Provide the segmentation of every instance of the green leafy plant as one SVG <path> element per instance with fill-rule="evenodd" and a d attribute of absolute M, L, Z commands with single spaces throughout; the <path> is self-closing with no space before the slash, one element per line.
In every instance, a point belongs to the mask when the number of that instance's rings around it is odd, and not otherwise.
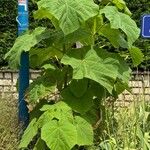
<path fill-rule="evenodd" d="M 28 31 L 17 39 L 13 47 L 6 55 L 10 65 L 13 69 L 19 67 L 20 63 L 20 56 L 23 51 L 25 52 L 29 51 L 30 57 L 30 64 L 32 68 L 41 68 L 42 70 L 41 76 L 31 83 L 26 95 L 27 102 L 29 103 L 31 114 L 31 121 L 23 136 L 20 144 L 20 148 L 27 148 L 32 141 L 31 147 L 36 150 L 42 148 L 42 149 L 63 150 L 77 149 L 81 146 L 85 146 L 92 145 L 95 139 L 96 140 L 94 132 L 98 127 L 101 117 L 100 113 L 103 109 L 101 103 L 106 98 L 113 97 L 117 98 L 118 95 L 126 89 L 129 90 L 128 83 L 131 71 L 129 67 L 119 55 L 111 53 L 104 49 L 104 45 L 97 46 L 96 41 L 98 37 L 107 38 L 114 47 L 119 49 L 121 47 L 127 50 L 129 50 L 134 63 L 137 65 L 142 61 L 142 54 L 140 50 L 133 45 L 139 35 L 140 31 L 133 20 L 129 17 L 130 13 L 125 4 L 122 0 L 110 1 L 105 5 L 104 1 L 95 3 L 93 0 L 41 0 L 37 2 L 38 9 L 34 14 L 36 19 L 48 18 L 54 26 L 54 29 L 39 27 L 32 31 Z M 44 46 L 41 46 L 41 42 L 45 42 Z M 80 48 L 76 47 L 77 42 Z"/>

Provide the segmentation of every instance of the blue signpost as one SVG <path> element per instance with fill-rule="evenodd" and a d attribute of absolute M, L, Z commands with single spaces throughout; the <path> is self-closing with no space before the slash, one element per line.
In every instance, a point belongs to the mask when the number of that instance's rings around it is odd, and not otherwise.
<path fill-rule="evenodd" d="M 23 52 L 21 56 L 20 68 L 19 73 L 19 121 L 22 122 L 26 125 L 28 124 L 29 118 L 28 109 L 25 102 L 24 97 L 25 92 L 29 85 L 29 56 L 27 52 Z M 18 0 L 18 15 L 17 19 L 18 25 L 18 35 L 20 35 L 28 29 L 29 24 L 28 17 L 29 19 L 28 8 L 28 0 Z"/>
<path fill-rule="evenodd" d="M 144 15 L 142 18 L 142 23 L 141 34 L 143 38 L 150 38 L 150 14 L 148 15 Z"/>

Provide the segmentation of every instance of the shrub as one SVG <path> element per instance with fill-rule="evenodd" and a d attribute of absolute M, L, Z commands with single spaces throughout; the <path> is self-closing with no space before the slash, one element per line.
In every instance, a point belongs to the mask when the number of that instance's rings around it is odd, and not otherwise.
<path fill-rule="evenodd" d="M 95 140 L 95 146 L 99 140 L 98 136 L 96 136 L 97 129 L 101 126 L 101 114 L 102 110 L 105 110 L 105 105 L 103 105 L 106 99 L 111 97 L 115 98 L 126 89 L 129 90 L 128 84 L 130 77 L 131 70 L 120 55 L 109 52 L 106 47 L 104 42 L 103 45 L 97 44 L 96 40 L 100 37 L 107 40 L 115 49 L 121 48 L 129 52 L 135 67 L 142 62 L 143 56 L 140 50 L 133 45 L 139 36 L 140 31 L 135 22 L 131 19 L 129 11 L 124 1 L 113 1 L 108 3 L 104 0 L 100 3 L 92 0 L 40 0 L 38 3 L 38 9 L 35 13 L 35 19 L 48 18 L 53 25 L 53 29 L 46 27 L 37 27 L 36 29 L 29 31 L 18 37 L 13 47 L 5 56 L 8 59 L 10 67 L 17 69 L 20 64 L 20 59 L 21 53 L 29 51 L 30 59 L 30 65 L 34 68 L 38 67 L 42 69 L 41 76 L 31 83 L 26 95 L 26 99 L 29 105 L 31 113 L 31 120 L 29 125 L 25 131 L 20 144 L 19 148 L 27 148 L 32 143 L 32 148 L 35 149 L 67 150 L 76 149 L 83 149 L 87 146 L 92 145 Z M 99 136 L 104 136 L 100 133 L 99 131 Z M 41 42 L 45 44 L 41 46 Z"/>

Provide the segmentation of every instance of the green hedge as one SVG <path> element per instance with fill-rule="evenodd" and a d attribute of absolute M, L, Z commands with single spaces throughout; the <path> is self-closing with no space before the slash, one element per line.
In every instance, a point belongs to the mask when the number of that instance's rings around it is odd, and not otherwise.
<path fill-rule="evenodd" d="M 8 64 L 7 63 L 3 58 L 4 58 L 4 54 L 9 51 L 11 47 L 12 47 L 17 36 L 17 24 L 16 20 L 17 12 L 17 0 L 1 0 L 0 5 L 0 66 L 4 66 Z M 51 24 L 46 20 L 36 21 L 33 19 L 33 11 L 37 9 L 36 3 L 35 5 L 31 0 L 29 0 L 29 8 L 30 16 L 29 20 L 30 24 L 29 28 L 32 29 L 39 25 L 41 26 L 45 26 L 45 24 L 49 27 L 51 28 Z"/>
<path fill-rule="evenodd" d="M 12 46 L 16 37 L 17 25 L 16 21 L 15 20 L 17 14 L 16 9 L 17 5 L 17 1 L 15 0 L 1 0 L 0 5 L 0 65 L 3 65 L 7 63 L 3 60 L 4 55 Z"/>

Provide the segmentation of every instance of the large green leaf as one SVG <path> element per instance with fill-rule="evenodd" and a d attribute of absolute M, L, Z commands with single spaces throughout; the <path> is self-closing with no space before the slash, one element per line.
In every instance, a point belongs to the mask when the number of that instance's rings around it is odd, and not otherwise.
<path fill-rule="evenodd" d="M 56 19 L 58 20 L 60 28 L 62 29 L 65 34 L 68 34 L 73 32 L 79 28 L 85 21 L 97 15 L 98 13 L 99 7 L 92 1 L 94 0 L 42 0 L 38 2 L 38 7 L 40 12 L 41 10 L 43 18 L 44 16 L 44 15 L 52 20 L 52 22 L 56 23 Z"/>
<path fill-rule="evenodd" d="M 88 86 L 88 79 L 82 79 L 80 80 L 72 80 L 71 85 L 70 83 L 70 88 L 71 92 L 75 95 L 73 96 L 79 97 L 83 96 L 87 90 Z"/>
<path fill-rule="evenodd" d="M 92 145 L 93 143 L 93 139 L 94 135 L 93 133 L 93 129 L 90 123 L 89 123 L 84 119 L 78 116 L 76 116 L 75 119 L 75 124 L 77 131 L 77 144 L 81 146 L 82 145 Z"/>
<path fill-rule="evenodd" d="M 38 132 L 38 127 L 37 126 L 36 119 L 33 119 L 30 123 L 26 130 L 25 131 L 23 135 L 20 143 L 19 148 L 27 148 L 29 144 Z"/>
<path fill-rule="evenodd" d="M 128 84 L 129 86 L 129 81 L 131 77 L 131 70 L 130 68 L 126 63 L 123 58 L 122 58 L 117 54 L 112 54 L 114 58 L 118 60 L 119 62 L 118 69 L 119 67 L 118 72 L 118 76 L 116 81 L 114 85 L 113 94 L 114 96 L 114 90 L 116 94 L 117 92 L 117 95 L 124 91 L 125 89 L 129 91 L 129 88 Z"/>
<path fill-rule="evenodd" d="M 93 96 L 91 92 L 92 91 L 87 90 L 84 94 L 83 96 L 79 97 L 73 96 L 75 95 L 71 92 L 70 88 L 66 88 L 61 94 L 63 98 L 63 102 L 64 100 L 73 110 L 78 112 L 80 113 L 84 113 L 88 111 L 93 105 Z"/>
<path fill-rule="evenodd" d="M 5 56 L 5 58 L 7 58 L 9 62 L 9 66 L 16 69 L 19 66 L 20 62 L 21 53 L 24 51 L 26 52 L 28 51 L 37 44 L 41 41 L 41 40 L 46 38 L 43 33 L 45 32 L 45 28 L 41 27 L 39 27 L 34 30 L 34 31 L 30 33 L 31 32 L 28 32 L 23 35 L 18 37 L 16 40 L 14 45 L 11 49 Z"/>
<path fill-rule="evenodd" d="M 67 104 L 61 101 L 53 105 L 45 105 L 39 110 L 44 111 L 45 111 L 40 117 L 37 122 L 39 127 L 41 127 L 48 122 L 55 118 L 55 119 L 62 120 L 68 120 L 72 122 L 73 119 L 72 110 Z"/>
<path fill-rule="evenodd" d="M 127 64 L 122 57 L 119 56 L 121 55 L 112 53 L 112 57 L 117 60 L 119 61 L 118 68 L 118 74 L 117 78 L 118 78 L 122 81 L 128 84 L 129 80 L 130 80 L 131 70 L 130 68 Z"/>
<path fill-rule="evenodd" d="M 120 10 L 124 10 L 126 14 L 131 15 L 131 13 L 127 6 L 126 5 L 125 1 L 123 0 L 112 0 L 112 1 Z"/>
<path fill-rule="evenodd" d="M 54 47 L 50 47 L 46 48 L 37 48 L 30 50 L 30 65 L 33 67 L 37 67 L 42 65 L 43 63 L 51 58 L 57 57 L 58 58 L 62 58 L 63 55 L 61 51 L 60 51 Z"/>
<path fill-rule="evenodd" d="M 100 10 L 100 14 L 103 14 L 104 13 L 106 17 L 110 22 L 111 26 L 111 28 L 117 29 L 121 29 L 127 36 L 129 45 L 129 47 L 136 41 L 139 36 L 140 31 L 135 22 L 127 15 L 123 13 L 119 12 L 115 6 L 108 6 L 104 7 L 104 8 Z"/>
<path fill-rule="evenodd" d="M 40 99 L 44 99 L 47 96 L 51 95 L 55 93 L 57 88 L 56 89 L 57 84 L 56 86 L 57 80 L 57 76 L 56 78 L 57 71 L 55 71 L 51 70 L 53 71 L 48 71 L 43 75 L 39 77 L 34 81 L 30 84 L 27 95 L 27 100 L 31 103 L 29 104 L 34 104 L 38 102 L 39 102 Z"/>
<path fill-rule="evenodd" d="M 132 59 L 134 66 L 138 66 L 144 59 L 144 56 L 141 50 L 137 47 L 134 47 L 134 46 L 130 48 L 129 51 L 132 58 Z"/>
<path fill-rule="evenodd" d="M 39 110 L 44 111 L 48 111 L 46 110 L 54 111 L 61 110 L 67 112 L 67 111 L 71 111 L 71 109 L 65 102 L 61 101 L 57 102 L 56 104 L 50 105 L 45 105 Z"/>
<path fill-rule="evenodd" d="M 39 138 L 36 143 L 33 149 L 34 150 L 39 150 L 46 149 L 46 145 L 44 141 L 42 140 L 40 139 L 42 138 Z"/>
<path fill-rule="evenodd" d="M 109 24 L 103 26 L 102 27 L 99 31 L 100 35 L 101 34 L 109 40 L 115 48 L 121 47 L 126 48 L 128 47 L 128 45 L 125 39 L 124 38 L 122 33 L 117 29 L 115 29 L 111 28 Z"/>
<path fill-rule="evenodd" d="M 118 74 L 118 66 L 119 62 L 116 58 L 115 60 L 112 55 L 108 53 L 101 49 L 90 47 L 84 47 L 80 49 L 75 49 L 71 50 L 68 54 L 63 57 L 61 62 L 66 65 L 71 65 L 73 69 L 73 78 L 76 79 L 83 79 L 84 77 L 87 78 L 91 79 L 99 83 L 103 86 L 111 93 L 113 88 L 113 86 Z"/>
<path fill-rule="evenodd" d="M 66 120 L 67 121 L 59 121 L 53 120 L 43 126 L 41 130 L 41 137 L 46 143 L 48 147 L 52 150 L 71 150 L 73 147 L 77 142 L 77 133 L 76 128 L 73 124 Z"/>

